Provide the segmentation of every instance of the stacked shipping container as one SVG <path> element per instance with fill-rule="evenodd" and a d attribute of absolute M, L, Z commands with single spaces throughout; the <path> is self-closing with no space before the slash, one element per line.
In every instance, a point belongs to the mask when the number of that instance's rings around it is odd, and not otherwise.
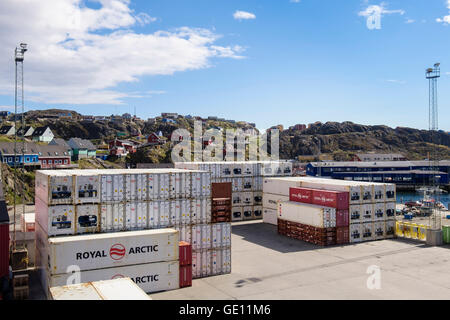
<path fill-rule="evenodd" d="M 264 178 L 270 176 L 292 176 L 292 163 L 285 161 L 245 161 L 225 162 L 187 162 L 175 163 L 175 167 L 180 169 L 201 170 L 211 172 L 211 178 L 213 183 L 223 183 L 228 182 L 232 184 L 232 221 L 237 221 L 258 219 L 262 219 L 263 214 L 262 191 Z"/>
<path fill-rule="evenodd" d="M 43 238 L 47 237 L 93 233 L 100 233 L 165 228 L 172 227 L 179 231 L 179 240 L 191 243 L 193 232 L 197 232 L 197 225 L 205 234 L 212 234 L 213 227 L 211 223 L 211 184 L 210 173 L 201 171 L 190 171 L 175 169 L 158 169 L 146 170 L 135 169 L 131 170 L 80 170 L 36 171 L 36 220 L 46 237 L 42 236 L 41 247 L 48 242 Z M 222 250 L 222 241 L 215 241 L 211 237 L 202 239 L 204 248 Z M 227 266 L 221 265 L 215 269 L 216 274 L 229 272 Z M 225 238 L 230 228 L 224 227 Z"/>
<path fill-rule="evenodd" d="M 281 179 L 277 178 L 265 180 L 264 189 L 264 203 L 271 201 L 276 201 L 279 208 L 278 218 L 283 220 L 287 217 L 297 222 L 299 216 L 304 220 L 309 213 L 309 206 L 323 206 L 334 209 L 336 241 L 339 244 L 390 238 L 394 236 L 395 220 L 395 185 L 374 183 L 348 181 L 302 177 L 302 178 Z M 289 200 L 298 203 L 286 202 L 286 194 L 289 194 Z M 320 217 L 320 213 L 316 213 L 316 218 Z"/>

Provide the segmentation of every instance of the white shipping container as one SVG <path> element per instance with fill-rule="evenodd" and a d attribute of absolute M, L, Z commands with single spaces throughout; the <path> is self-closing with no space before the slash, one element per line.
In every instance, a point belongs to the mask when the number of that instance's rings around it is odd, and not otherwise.
<path fill-rule="evenodd" d="M 186 199 L 184 199 L 180 201 L 181 203 L 181 224 L 183 225 L 187 225 L 191 223 L 191 201 Z"/>
<path fill-rule="evenodd" d="M 170 225 L 176 226 L 177 225 L 181 225 L 181 201 L 179 200 L 171 200 L 170 203 Z"/>
<path fill-rule="evenodd" d="M 125 230 L 136 230 L 137 228 L 137 203 L 135 202 L 130 202 L 125 204 Z"/>
<path fill-rule="evenodd" d="M 300 187 L 301 185 L 301 181 L 297 178 L 289 177 L 291 178 L 264 178 L 263 181 L 263 193 L 268 194 L 274 194 L 286 196 L 289 196 L 289 189 L 292 187 Z"/>
<path fill-rule="evenodd" d="M 50 287 L 50 294 L 49 298 L 52 300 L 151 300 L 151 298 L 138 286 L 128 277 L 126 278 L 119 278 L 111 280 L 95 281 L 95 282 L 75 284 L 66 286 Z"/>
<path fill-rule="evenodd" d="M 253 207 L 251 206 L 244 206 L 243 209 L 243 220 L 252 220 L 254 218 L 253 213 Z"/>
<path fill-rule="evenodd" d="M 75 210 L 75 206 L 71 205 L 65 205 L 49 206 L 42 200 L 36 197 L 35 202 L 35 219 L 37 223 L 41 226 L 48 236 L 65 235 L 71 235 L 75 234 L 76 217 Z"/>
<path fill-rule="evenodd" d="M 383 221 L 379 221 L 381 222 L 375 222 L 373 227 L 374 237 L 375 240 L 384 239 L 385 237 L 385 222 Z"/>
<path fill-rule="evenodd" d="M 192 184 L 191 189 L 192 197 L 195 198 L 201 197 L 202 193 L 202 173 L 200 172 L 193 172 L 191 178 Z"/>
<path fill-rule="evenodd" d="M 244 192 L 242 193 L 241 194 L 242 204 L 245 206 L 253 206 L 253 193 L 251 192 Z"/>
<path fill-rule="evenodd" d="M 100 221 L 99 206 L 98 204 L 94 205 L 78 205 L 75 207 L 76 213 L 76 230 L 75 230 L 77 234 L 90 233 L 95 233 L 100 231 Z"/>
<path fill-rule="evenodd" d="M 362 223 L 362 241 L 371 241 L 375 239 L 374 230 L 374 223 L 372 222 L 368 222 L 366 223 Z"/>
<path fill-rule="evenodd" d="M 258 192 L 253 192 L 253 204 L 256 206 L 263 206 L 263 193 L 260 191 L 256 191 Z"/>
<path fill-rule="evenodd" d="M 329 228 L 336 227 L 336 209 L 332 208 L 294 202 L 278 202 L 278 218 L 288 221 L 295 222 L 320 228 Z"/>
<path fill-rule="evenodd" d="M 374 185 L 372 184 L 369 185 L 365 184 L 361 186 L 362 190 L 362 203 L 372 203 L 375 201 L 374 194 Z"/>
<path fill-rule="evenodd" d="M 160 229 L 156 230 L 149 230 L 99 234 L 91 235 L 80 235 L 76 237 L 65 237 L 49 238 L 45 244 L 46 248 L 37 248 L 41 252 L 48 252 L 48 258 L 44 257 L 43 265 L 40 267 L 49 268 L 51 274 L 60 274 L 65 273 L 69 266 L 77 265 L 82 270 L 89 270 L 162 261 L 169 261 L 178 259 L 178 246 L 179 236 L 178 231 L 171 229 Z"/>
<path fill-rule="evenodd" d="M 160 213 L 159 213 L 161 201 L 150 201 L 148 205 L 148 227 L 152 229 L 156 229 L 160 227 Z"/>
<path fill-rule="evenodd" d="M 244 192 L 249 192 L 254 190 L 255 189 L 254 187 L 253 178 L 249 177 L 242 179 L 243 189 Z"/>
<path fill-rule="evenodd" d="M 201 207 L 202 209 L 201 199 L 197 199 L 199 198 L 195 199 L 192 199 L 191 202 L 191 223 L 194 224 L 199 224 L 201 220 Z"/>
<path fill-rule="evenodd" d="M 270 209 L 264 208 L 263 211 L 263 222 L 268 224 L 277 225 L 277 210 Z"/>
<path fill-rule="evenodd" d="M 251 162 L 244 162 L 242 166 L 243 168 L 242 176 L 248 176 L 250 177 L 255 175 L 255 163 Z"/>
<path fill-rule="evenodd" d="M 243 178 L 239 177 L 235 178 L 237 177 L 231 179 L 232 183 L 232 192 L 242 192 L 243 190 Z"/>
<path fill-rule="evenodd" d="M 354 243 L 361 242 L 362 240 L 362 225 L 361 223 L 357 223 L 355 224 L 351 224 L 350 227 L 350 243 Z"/>
<path fill-rule="evenodd" d="M 386 219 L 385 208 L 385 204 L 383 203 L 375 203 L 374 206 L 374 221 L 385 221 Z"/>
<path fill-rule="evenodd" d="M 211 237 L 212 225 L 210 224 L 203 224 L 205 225 L 201 225 L 201 249 L 211 249 L 212 244 Z"/>
<path fill-rule="evenodd" d="M 386 220 L 395 220 L 396 214 L 396 202 L 388 202 L 385 204 Z"/>
<path fill-rule="evenodd" d="M 268 209 L 277 210 L 278 208 L 278 201 L 280 201 L 284 202 L 289 201 L 289 196 L 278 195 L 276 194 L 263 193 L 263 207 Z"/>
<path fill-rule="evenodd" d="M 101 215 L 100 213 L 101 219 L 100 228 L 101 232 L 105 232 L 120 231 L 124 230 L 124 205 L 121 203 L 113 203 L 109 204 L 100 204 Z"/>
<path fill-rule="evenodd" d="M 90 282 L 95 281 L 115 279 L 127 277 L 131 278 L 144 292 L 149 293 L 177 289 L 179 288 L 179 261 L 168 261 L 166 262 L 161 262 L 109 268 L 95 270 L 83 271 L 80 274 L 82 282 Z M 49 284 L 52 287 L 66 285 L 68 280 L 73 275 L 69 274 L 50 275 Z"/>
<path fill-rule="evenodd" d="M 243 204 L 243 194 L 240 192 L 233 192 L 232 195 L 232 205 L 235 206 L 242 206 Z"/>
<path fill-rule="evenodd" d="M 216 223 L 218 224 L 212 224 L 211 241 L 212 242 L 211 247 L 214 248 L 218 248 L 222 247 L 222 236 L 223 228 L 221 223 Z"/>
<path fill-rule="evenodd" d="M 365 222 L 371 222 L 374 220 L 374 216 L 373 212 L 374 208 L 373 204 L 363 204 L 365 205 L 361 205 L 362 220 L 363 224 Z"/>
<path fill-rule="evenodd" d="M 211 176 L 209 172 L 202 172 L 202 194 L 200 194 L 204 197 L 210 197 L 211 195 Z"/>
<path fill-rule="evenodd" d="M 241 162 L 232 162 L 232 173 L 233 177 L 239 177 L 243 176 L 243 170 L 244 172 L 243 163 Z"/>
<path fill-rule="evenodd" d="M 159 204 L 159 227 L 166 227 L 170 225 L 170 202 L 168 201 L 160 201 Z"/>
<path fill-rule="evenodd" d="M 86 203 L 100 203 L 100 177 L 98 171 L 84 170 L 72 170 L 74 171 L 69 171 L 73 176 L 72 180 L 75 181 L 75 203 L 79 204 Z"/>
<path fill-rule="evenodd" d="M 385 237 L 386 239 L 391 238 L 393 238 L 395 234 L 396 221 L 394 220 L 388 220 L 386 221 L 385 222 Z"/>
<path fill-rule="evenodd" d="M 356 223 L 357 224 L 361 223 L 362 219 L 362 206 L 360 205 L 350 205 L 349 208 L 350 219 L 350 223 L 352 224 Z"/>
<path fill-rule="evenodd" d="M 386 194 L 385 201 L 396 201 L 396 188 L 395 184 L 386 184 L 385 186 Z"/>
<path fill-rule="evenodd" d="M 374 201 L 377 203 L 381 203 L 385 202 L 386 192 L 386 184 L 378 183 L 374 183 Z"/>
<path fill-rule="evenodd" d="M 262 219 L 263 215 L 263 207 L 261 206 L 253 206 L 253 217 L 256 219 Z"/>
<path fill-rule="evenodd" d="M 55 170 L 37 170 L 35 178 L 35 196 L 43 201 L 44 203 L 49 205 L 54 204 L 73 204 L 74 193 L 73 190 L 73 181 L 72 176 L 61 171 Z"/>
<path fill-rule="evenodd" d="M 232 209 L 232 221 L 242 221 L 243 219 L 243 207 L 241 206 L 237 207 L 233 206 Z"/>

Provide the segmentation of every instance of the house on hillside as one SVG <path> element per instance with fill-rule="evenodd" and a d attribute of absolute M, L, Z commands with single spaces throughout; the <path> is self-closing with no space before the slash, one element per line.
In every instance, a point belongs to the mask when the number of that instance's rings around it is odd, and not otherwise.
<path fill-rule="evenodd" d="M 32 148 L 35 144 L 26 143 L 25 153 L 23 151 L 21 142 L 14 151 L 14 142 L 0 142 L 0 161 L 12 167 L 19 166 L 25 166 L 29 168 L 35 167 L 37 168 L 40 166 L 38 152 L 36 148 Z"/>
<path fill-rule="evenodd" d="M 50 169 L 63 168 L 67 168 L 71 166 L 71 155 L 69 151 L 66 147 L 57 145 L 35 145 L 36 150 L 37 150 L 40 163 L 42 169 Z"/>
<path fill-rule="evenodd" d="M 72 138 L 66 143 L 69 145 L 72 150 L 72 158 L 73 160 L 77 160 L 87 158 L 95 158 L 96 156 L 96 147 L 93 145 L 91 141 L 79 138 Z"/>
<path fill-rule="evenodd" d="M 64 139 L 60 138 L 54 138 L 53 140 L 49 142 L 49 145 L 54 145 L 59 146 L 65 148 L 70 155 L 71 157 L 73 154 L 72 149 L 69 145 Z"/>
<path fill-rule="evenodd" d="M 31 126 L 26 126 L 22 129 L 21 127 L 17 132 L 17 134 L 20 138 L 22 135 L 26 138 L 32 137 L 32 136 L 34 132 L 34 128 Z"/>
<path fill-rule="evenodd" d="M 154 132 L 150 134 L 147 139 L 147 145 L 160 145 L 165 143 L 166 141 L 166 139 L 162 136 L 162 132 L 161 135 L 158 135 Z"/>
<path fill-rule="evenodd" d="M 126 155 L 130 153 L 135 153 L 137 149 L 135 144 L 132 142 L 128 140 L 122 140 L 117 139 L 110 141 L 109 144 L 110 155 L 115 155 L 117 156 Z"/>
<path fill-rule="evenodd" d="M 0 128 L 0 135 L 12 136 L 15 135 L 15 127 L 11 125 L 5 125 L 1 127 Z"/>
<path fill-rule="evenodd" d="M 36 142 L 47 142 L 47 143 L 53 140 L 54 136 L 53 132 L 51 131 L 50 127 L 46 126 L 44 127 L 39 127 L 35 129 L 32 135 L 32 140 Z"/>

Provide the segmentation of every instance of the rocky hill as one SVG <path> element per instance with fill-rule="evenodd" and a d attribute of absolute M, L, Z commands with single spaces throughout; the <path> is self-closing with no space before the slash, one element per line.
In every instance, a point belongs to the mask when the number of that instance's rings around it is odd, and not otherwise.
<path fill-rule="evenodd" d="M 392 128 L 381 125 L 370 126 L 366 125 L 355 124 L 351 122 L 345 122 L 341 123 L 333 122 L 321 123 L 319 122 L 314 124 L 309 128 L 303 131 L 286 130 L 280 133 L 280 156 L 283 158 L 294 158 L 304 155 L 316 155 L 320 153 L 336 160 L 349 160 L 351 154 L 360 152 L 397 153 L 403 153 L 409 160 L 428 158 L 428 153 L 437 147 L 441 158 L 450 158 L 450 134 L 442 131 L 436 132 L 432 139 L 430 132 L 423 130 L 402 127 Z"/>

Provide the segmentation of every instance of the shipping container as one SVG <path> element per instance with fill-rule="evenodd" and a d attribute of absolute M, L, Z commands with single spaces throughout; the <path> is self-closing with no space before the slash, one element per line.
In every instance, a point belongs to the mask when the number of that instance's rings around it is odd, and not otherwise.
<path fill-rule="evenodd" d="M 232 162 L 231 168 L 232 170 L 232 176 L 235 177 L 242 177 L 243 175 L 244 168 L 243 167 L 243 163 L 241 162 Z"/>
<path fill-rule="evenodd" d="M 197 278 L 201 277 L 201 251 L 193 251 L 192 254 L 192 276 L 193 278 Z"/>
<path fill-rule="evenodd" d="M 299 203 L 295 202 L 278 202 L 278 219 L 282 219 L 288 221 L 295 222 L 303 224 L 320 228 L 332 228 L 336 227 L 336 209 L 332 208 L 308 204 Z"/>
<path fill-rule="evenodd" d="M 396 221 L 394 220 L 387 220 L 385 223 L 385 237 L 386 239 L 390 238 L 394 238 L 395 234 Z"/>
<path fill-rule="evenodd" d="M 257 192 L 253 192 L 253 204 L 256 206 L 262 206 L 263 204 L 263 195 L 262 191 L 255 191 Z"/>
<path fill-rule="evenodd" d="M 374 196 L 374 185 L 372 184 L 369 185 L 365 184 L 363 185 L 362 186 L 362 202 L 363 204 L 372 203 L 375 201 Z"/>
<path fill-rule="evenodd" d="M 67 204 L 73 204 L 74 197 L 73 190 L 73 180 L 71 175 L 68 175 L 63 172 L 56 170 L 37 170 L 35 178 L 35 196 L 43 201 L 46 205 Z"/>
<path fill-rule="evenodd" d="M 374 206 L 374 221 L 382 221 L 386 220 L 385 208 L 385 204 L 383 203 L 375 203 Z"/>
<path fill-rule="evenodd" d="M 385 202 L 386 198 L 386 184 L 380 183 L 374 183 L 374 201 L 377 203 L 381 203 Z"/>
<path fill-rule="evenodd" d="M 289 189 L 293 187 L 299 187 L 301 186 L 301 182 L 298 177 L 270 178 L 266 178 L 266 176 L 263 180 L 263 192 L 269 194 L 276 194 L 285 196 L 289 196 Z"/>
<path fill-rule="evenodd" d="M 263 211 L 263 222 L 268 224 L 277 225 L 277 213 L 278 211 L 276 210 L 264 208 Z"/>
<path fill-rule="evenodd" d="M 76 219 L 75 232 L 77 234 L 91 233 L 95 233 L 100 232 L 100 219 L 99 204 L 92 205 L 94 204 L 86 205 L 77 205 L 75 208 L 76 213 L 75 215 Z"/>
<path fill-rule="evenodd" d="M 374 230 L 374 223 L 372 222 L 366 222 L 368 223 L 363 223 L 361 224 L 362 228 L 362 241 L 371 241 L 375 239 Z"/>
<path fill-rule="evenodd" d="M 192 276 L 193 274 L 192 265 L 182 265 L 184 266 L 180 266 L 180 273 L 179 277 L 180 281 L 180 288 L 188 287 L 192 286 Z"/>
<path fill-rule="evenodd" d="M 44 254 L 41 267 L 49 268 L 50 274 L 58 274 L 65 273 L 69 266 L 77 265 L 82 270 L 90 270 L 161 261 L 169 261 L 178 259 L 178 253 L 179 232 L 173 229 L 160 229 L 156 230 L 131 231 L 127 232 L 98 234 L 92 235 L 81 235 L 74 237 L 63 237 L 51 238 L 47 241 L 43 239 L 37 243 L 38 250 L 42 254 L 48 253 L 47 258 Z"/>
<path fill-rule="evenodd" d="M 263 207 L 269 209 L 271 209 L 277 211 L 278 209 L 278 201 L 282 201 L 284 202 L 289 201 L 289 196 L 285 196 L 274 194 L 263 193 Z"/>
<path fill-rule="evenodd" d="M 124 218 L 125 211 L 124 210 L 124 205 L 121 203 L 109 203 L 100 205 L 101 215 L 101 221 L 100 228 L 101 232 L 105 232 L 122 231 L 125 229 Z"/>
<path fill-rule="evenodd" d="M 101 196 L 100 201 L 103 203 L 120 202 L 125 200 L 125 196 L 124 189 L 125 188 L 124 181 L 124 177 L 122 173 L 118 173 L 121 171 L 106 170 L 101 173 L 100 177 L 101 191 Z"/>
<path fill-rule="evenodd" d="M 360 205 L 350 205 L 349 208 L 350 220 L 350 224 L 357 224 L 361 223 L 362 219 L 362 206 Z"/>
<path fill-rule="evenodd" d="M 349 210 L 345 209 L 337 209 L 336 212 L 336 227 L 347 227 L 350 223 L 350 219 Z"/>
<path fill-rule="evenodd" d="M 362 217 L 361 222 L 365 223 L 366 222 L 373 222 L 374 220 L 374 213 L 373 215 L 374 205 L 372 204 L 363 204 L 365 205 L 361 205 L 361 207 Z"/>
<path fill-rule="evenodd" d="M 243 207 L 241 206 L 235 207 L 237 206 L 233 206 L 232 209 L 232 221 L 242 221 L 243 219 Z"/>
<path fill-rule="evenodd" d="M 119 278 L 110 280 L 98 281 L 86 283 L 74 284 L 66 286 L 50 287 L 50 299 L 53 300 L 151 300 L 151 298 L 137 285 L 129 278 Z"/>
<path fill-rule="evenodd" d="M 252 177 L 247 177 L 242 179 L 242 191 L 247 192 L 249 192 L 255 190 L 254 186 L 253 179 Z"/>
<path fill-rule="evenodd" d="M 253 207 L 251 206 L 244 206 L 243 209 L 243 220 L 249 220 L 254 219 L 253 211 Z"/>
<path fill-rule="evenodd" d="M 334 191 L 348 192 L 350 200 L 349 201 L 350 204 L 362 204 L 362 197 L 363 189 L 361 185 L 355 182 L 351 181 L 336 180 L 330 179 L 311 178 L 307 178 L 301 177 L 299 182 L 302 187 L 327 190 Z"/>
<path fill-rule="evenodd" d="M 212 198 L 231 198 L 232 194 L 232 184 L 230 183 L 212 183 Z"/>
<path fill-rule="evenodd" d="M 242 206 L 243 204 L 243 194 L 240 192 L 233 192 L 232 197 L 232 205 L 235 206 Z"/>
<path fill-rule="evenodd" d="M 192 245 L 189 243 L 184 241 L 180 241 L 179 244 L 179 260 L 180 266 L 192 265 Z"/>
<path fill-rule="evenodd" d="M 388 202 L 385 204 L 386 220 L 391 220 L 395 219 L 396 215 L 396 203 L 394 202 Z"/>
<path fill-rule="evenodd" d="M 159 262 L 126 266 L 122 266 L 93 270 L 81 271 L 80 276 L 82 282 L 89 282 L 122 278 L 127 277 L 131 278 L 144 292 L 149 293 L 177 289 L 179 288 L 179 261 L 165 261 L 163 262 Z M 66 284 L 73 277 L 71 273 L 69 274 L 63 273 L 65 274 L 51 275 L 49 278 L 49 286 L 52 287 L 68 285 Z"/>
<path fill-rule="evenodd" d="M 75 210 L 75 206 L 71 205 L 60 205 L 48 206 L 44 201 L 39 198 L 35 198 L 35 214 L 36 222 L 41 226 L 48 236 L 65 235 L 71 235 L 75 234 L 75 224 L 76 219 Z"/>
<path fill-rule="evenodd" d="M 350 243 L 354 243 L 361 242 L 362 240 L 362 232 L 363 232 L 361 223 L 357 223 L 355 224 L 351 224 L 350 227 Z"/>
<path fill-rule="evenodd" d="M 253 193 L 251 192 L 244 192 L 242 193 L 241 194 L 242 204 L 245 206 L 253 206 Z"/>
<path fill-rule="evenodd" d="M 350 241 L 349 226 L 344 226 L 346 227 L 337 227 L 336 230 L 336 244 L 340 245 L 343 244 L 348 244 Z"/>
<path fill-rule="evenodd" d="M 232 183 L 232 191 L 235 192 L 242 192 L 244 191 L 243 184 L 243 178 L 239 177 L 236 177 L 231 179 Z"/>
<path fill-rule="evenodd" d="M 289 201 L 302 203 L 313 204 L 313 189 L 305 188 L 289 188 Z"/>
<path fill-rule="evenodd" d="M 263 207 L 261 206 L 253 206 L 253 217 L 256 219 L 262 219 L 263 215 Z"/>
<path fill-rule="evenodd" d="M 388 201 L 395 201 L 396 199 L 396 188 L 395 184 L 386 184 L 385 188 L 386 192 L 386 195 L 385 200 Z"/>
<path fill-rule="evenodd" d="M 379 222 L 374 222 L 373 227 L 374 236 L 374 240 L 384 239 L 386 235 L 385 232 L 385 228 L 386 228 L 384 220 Z"/>
<path fill-rule="evenodd" d="M 349 192 L 330 191 L 326 190 L 312 189 L 312 204 L 320 205 L 323 206 L 330 207 L 342 210 L 348 210 L 349 206 Z"/>

